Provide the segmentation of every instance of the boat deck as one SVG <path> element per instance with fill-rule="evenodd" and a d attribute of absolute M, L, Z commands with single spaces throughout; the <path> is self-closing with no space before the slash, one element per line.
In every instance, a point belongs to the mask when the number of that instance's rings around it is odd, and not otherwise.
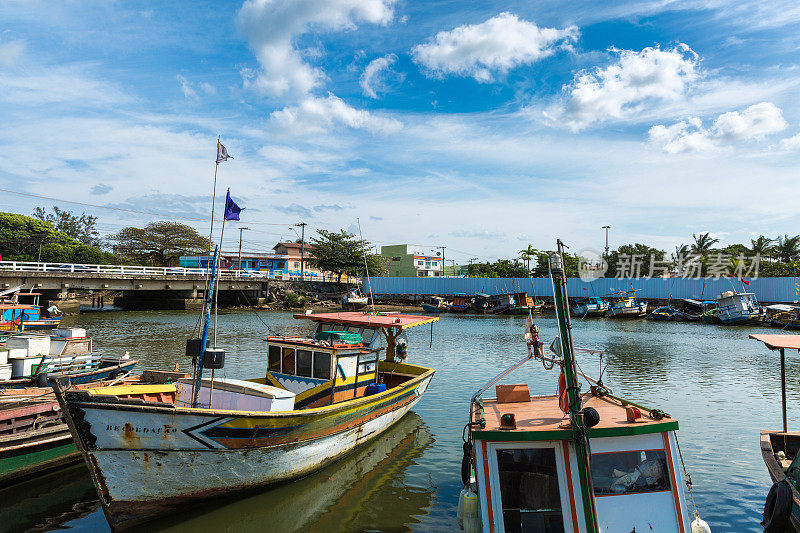
<path fill-rule="evenodd" d="M 485 420 L 485 428 L 473 433 L 477 435 L 491 433 L 488 437 L 497 437 L 496 431 L 508 435 L 504 440 L 515 439 L 510 435 L 536 432 L 543 433 L 545 437 L 560 438 L 570 438 L 571 432 L 569 418 L 559 409 L 557 396 L 531 396 L 529 401 L 522 401 L 510 403 L 498 403 L 496 398 L 482 399 L 482 415 Z M 596 437 L 611 436 L 619 434 L 637 434 L 666 431 L 677 429 L 677 421 L 667 416 L 659 420 L 650 417 L 648 411 L 640 408 L 641 417 L 632 422 L 627 421 L 626 407 L 621 401 L 605 396 L 583 395 L 584 407 L 592 407 L 598 411 L 600 422 L 590 430 L 590 436 Z M 501 417 L 505 414 L 514 414 L 516 429 L 501 425 Z M 473 416 L 473 422 L 481 415 L 476 412 Z"/>

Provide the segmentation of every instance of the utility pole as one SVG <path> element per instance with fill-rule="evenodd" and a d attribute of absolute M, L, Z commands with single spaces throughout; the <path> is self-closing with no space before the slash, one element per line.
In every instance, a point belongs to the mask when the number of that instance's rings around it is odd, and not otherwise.
<path fill-rule="evenodd" d="M 602 227 L 602 229 L 605 229 L 605 258 L 607 262 L 609 251 L 609 244 L 608 237 L 610 226 L 607 225 Z"/>
<path fill-rule="evenodd" d="M 445 255 L 445 250 L 446 246 L 438 246 L 437 249 L 441 249 L 442 253 L 442 259 L 441 263 L 442 265 L 442 276 L 444 276 Z"/>
<path fill-rule="evenodd" d="M 251 228 L 245 227 L 241 227 L 239 228 L 240 232 L 239 247 L 238 254 L 238 263 L 240 272 L 243 271 L 242 264 L 242 238 L 243 232 L 244 230 L 248 230 Z"/>
<path fill-rule="evenodd" d="M 300 260 L 301 276 L 301 280 L 305 282 L 304 258 L 304 250 L 305 244 L 304 233 L 307 223 L 302 222 L 292 225 L 297 227 L 301 227 L 301 256 Z"/>
<path fill-rule="evenodd" d="M 471 273 L 471 266 L 473 265 L 473 261 L 477 261 L 480 259 L 476 257 L 469 259 L 469 264 L 468 273 L 467 277 L 470 277 Z"/>

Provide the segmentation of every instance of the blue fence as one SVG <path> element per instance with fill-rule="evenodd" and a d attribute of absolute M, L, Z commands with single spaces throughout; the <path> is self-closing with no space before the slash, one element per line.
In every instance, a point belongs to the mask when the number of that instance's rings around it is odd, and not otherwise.
<path fill-rule="evenodd" d="M 669 279 L 655 278 L 635 278 L 631 279 L 601 278 L 586 283 L 579 278 L 569 278 L 568 283 L 569 297 L 604 296 L 622 290 L 638 289 L 637 297 L 651 299 L 683 298 L 700 299 L 714 299 L 721 293 L 728 290 L 754 292 L 760 302 L 793 302 L 800 299 L 796 292 L 796 283 L 800 283 L 800 277 L 755 278 L 748 287 L 734 278 Z M 478 293 L 495 294 L 524 291 L 539 296 L 552 296 L 552 287 L 549 278 L 451 278 L 429 277 L 423 278 L 380 277 L 371 279 L 372 291 L 377 295 L 452 295 L 458 293 L 474 294 Z"/>

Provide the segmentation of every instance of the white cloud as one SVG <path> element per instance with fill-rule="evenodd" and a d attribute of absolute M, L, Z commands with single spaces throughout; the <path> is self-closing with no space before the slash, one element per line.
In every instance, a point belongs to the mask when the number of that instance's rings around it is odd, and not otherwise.
<path fill-rule="evenodd" d="M 800 133 L 799 133 L 791 137 L 781 140 L 780 144 L 780 148 L 784 150 L 795 150 L 800 149 Z"/>
<path fill-rule="evenodd" d="M 654 104 L 683 100 L 691 86 L 700 76 L 698 69 L 698 55 L 684 43 L 672 48 L 649 47 L 639 51 L 610 49 L 620 57 L 608 67 L 577 73 L 572 83 L 563 88 L 566 99 L 563 108 L 554 113 L 554 118 L 560 119 L 573 130 L 579 130 L 593 123 L 609 119 L 621 119 L 639 112 Z"/>
<path fill-rule="evenodd" d="M 0 65 L 7 66 L 17 65 L 25 50 L 25 42 L 21 40 L 13 40 L 0 44 Z"/>
<path fill-rule="evenodd" d="M 198 99 L 198 95 L 189 82 L 185 77 L 181 75 L 177 75 L 176 78 L 180 83 L 181 89 L 184 95 L 187 99 L 196 100 Z"/>
<path fill-rule="evenodd" d="M 386 92 L 387 79 L 390 66 L 396 62 L 397 58 L 396 54 L 390 54 L 385 56 L 374 59 L 366 66 L 360 80 L 360 85 L 365 95 L 373 99 L 378 99 L 378 92 Z"/>
<path fill-rule="evenodd" d="M 751 106 L 742 112 L 733 111 L 722 114 L 716 120 L 712 129 L 716 136 L 732 140 L 739 140 L 759 138 L 784 130 L 787 126 L 780 109 L 770 102 L 763 102 Z"/>
<path fill-rule="evenodd" d="M 130 103 L 135 99 L 116 84 L 96 78 L 88 65 L 70 64 L 62 66 L 50 66 L 28 65 L 23 68 L 12 68 L 4 70 L 0 76 L 0 101 L 21 105 L 35 105 L 71 103 L 83 107 L 97 107 Z"/>
<path fill-rule="evenodd" d="M 704 128 L 699 118 L 691 118 L 686 121 L 681 121 L 671 126 L 657 125 L 651 128 L 648 135 L 650 142 L 670 154 L 689 152 L 697 152 L 717 150 L 730 143 L 748 140 L 761 139 L 768 135 L 783 131 L 787 126 L 780 109 L 770 102 L 762 102 L 750 106 L 743 111 L 731 111 L 719 115 L 710 128 Z"/>
<path fill-rule="evenodd" d="M 378 24 L 387 24 L 393 17 L 392 5 L 395 0 L 246 0 L 238 12 L 238 25 L 247 38 L 261 66 L 261 72 L 253 72 L 244 68 L 243 73 L 245 85 L 271 95 L 288 95 L 302 97 L 318 86 L 323 74 L 321 70 L 306 63 L 302 54 L 294 45 L 294 39 L 310 30 L 330 30 L 355 29 L 357 21 Z"/>
<path fill-rule="evenodd" d="M 330 92 L 327 97 L 318 97 L 310 96 L 304 99 L 296 106 L 288 106 L 280 110 L 272 112 L 270 116 L 270 121 L 290 133 L 297 134 L 321 133 L 337 126 L 344 126 L 354 129 L 364 129 L 373 133 L 390 133 L 395 132 L 402 128 L 402 124 L 397 120 L 376 115 L 364 110 L 355 109 Z"/>
<path fill-rule="evenodd" d="M 429 75 L 442 77 L 446 74 L 469 76 L 482 83 L 493 82 L 496 73 L 505 74 L 510 70 L 519 66 L 533 63 L 554 53 L 558 45 L 576 40 L 579 33 L 577 27 L 569 27 L 564 29 L 540 28 L 534 23 L 519 19 L 515 14 L 504 12 L 480 24 L 460 26 L 450 31 L 441 31 L 429 42 L 415 46 L 412 50 L 413 60 L 423 66 Z"/>
<path fill-rule="evenodd" d="M 652 144 L 659 146 L 667 153 L 673 154 L 691 152 L 713 151 L 719 149 L 710 137 L 708 131 L 703 129 L 701 120 L 693 117 L 685 121 L 681 121 L 671 126 L 657 125 L 649 129 L 649 139 Z"/>

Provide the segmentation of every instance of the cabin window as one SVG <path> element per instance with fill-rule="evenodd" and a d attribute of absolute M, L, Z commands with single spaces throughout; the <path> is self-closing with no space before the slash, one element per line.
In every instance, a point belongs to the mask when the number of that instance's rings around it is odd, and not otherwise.
<path fill-rule="evenodd" d="M 295 349 L 291 348 L 282 348 L 282 373 L 286 374 L 295 375 Z"/>
<path fill-rule="evenodd" d="M 281 349 L 279 346 L 269 345 L 268 350 L 268 370 L 271 372 L 275 372 L 280 373 L 281 369 Z"/>
<path fill-rule="evenodd" d="M 296 375 L 306 377 L 312 377 L 312 352 L 307 350 L 297 350 L 296 363 Z"/>
<path fill-rule="evenodd" d="M 346 328 L 346 326 L 342 324 L 335 324 L 332 329 L 332 331 L 344 331 Z"/>
<path fill-rule="evenodd" d="M 641 451 L 616 452 L 592 454 L 591 459 L 591 468 L 595 494 L 599 496 L 643 493 L 665 491 L 671 489 L 666 455 L 664 450 L 647 450 Z"/>
<path fill-rule="evenodd" d="M 352 325 L 347 327 L 347 331 L 351 333 L 360 333 L 362 328 L 359 326 L 354 326 Z"/>
<path fill-rule="evenodd" d="M 519 449 L 497 449 L 497 460 L 503 519 L 506 533 L 564 533 L 564 525 L 559 487 L 555 448 L 523 448 Z"/>
<path fill-rule="evenodd" d="M 313 378 L 329 380 L 331 377 L 331 354 L 324 352 L 315 352 L 313 362 Z"/>

